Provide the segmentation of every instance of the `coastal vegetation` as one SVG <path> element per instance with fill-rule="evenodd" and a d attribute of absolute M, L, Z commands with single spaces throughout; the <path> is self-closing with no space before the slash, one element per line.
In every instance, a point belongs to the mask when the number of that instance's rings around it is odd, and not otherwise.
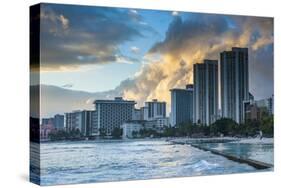
<path fill-rule="evenodd" d="M 153 129 L 142 129 L 139 131 L 133 131 L 132 134 L 133 138 L 159 137 L 184 137 L 186 136 L 194 138 L 211 137 L 225 136 L 240 137 L 254 137 L 261 134 L 260 131 L 262 132 L 263 136 L 268 137 L 273 137 L 274 131 L 273 125 L 274 121 L 273 115 L 265 115 L 259 120 L 249 120 L 242 124 L 238 124 L 231 119 L 227 118 L 222 118 L 218 120 L 209 126 L 207 126 L 200 124 L 196 124 L 188 122 L 187 123 L 183 123 L 174 127 L 167 127 L 160 131 Z M 83 136 L 79 130 L 80 129 L 75 129 L 68 131 L 62 130 L 58 130 L 49 134 L 49 139 L 54 141 L 57 140 L 76 140 L 83 139 Z M 115 128 L 112 133 L 110 138 L 115 139 L 122 139 L 122 128 Z M 106 135 L 105 130 L 100 130 L 100 138 L 108 138 Z"/>

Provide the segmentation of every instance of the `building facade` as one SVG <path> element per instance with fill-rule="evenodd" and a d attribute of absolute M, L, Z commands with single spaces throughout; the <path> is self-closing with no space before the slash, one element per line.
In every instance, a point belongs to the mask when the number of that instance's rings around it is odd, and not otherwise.
<path fill-rule="evenodd" d="M 144 106 L 145 107 L 141 107 L 141 120 L 148 120 L 149 119 L 148 116 L 148 107 Z"/>
<path fill-rule="evenodd" d="M 54 118 L 42 118 L 42 123 L 40 124 L 45 125 L 47 125 L 52 124 L 53 126 L 54 122 Z"/>
<path fill-rule="evenodd" d="M 99 130 L 99 133 L 103 135 L 111 136 L 112 132 L 115 128 L 121 128 L 121 126 L 124 122 L 129 121 L 133 119 L 134 107 L 136 103 L 133 101 L 124 100 L 120 97 L 117 97 L 113 100 L 98 100 L 94 101 L 96 111 L 97 115 L 97 126 Z"/>
<path fill-rule="evenodd" d="M 221 101 L 222 117 L 226 118 L 230 118 L 239 123 L 243 122 L 244 117 L 243 110 L 243 101 L 247 101 L 249 98 L 249 88 L 248 57 L 248 48 L 232 48 L 232 51 L 225 51 L 220 53 L 220 70 L 221 92 Z"/>
<path fill-rule="evenodd" d="M 92 111 L 91 116 L 92 114 L 91 123 L 91 130 L 90 135 L 93 136 L 97 136 L 99 135 L 98 120 L 97 111 L 95 110 L 96 111 Z"/>
<path fill-rule="evenodd" d="M 77 110 L 78 111 L 68 112 L 70 113 L 65 113 L 65 120 L 66 130 L 68 131 L 77 130 L 77 129 L 81 131 L 82 129 L 82 116 L 81 111 Z"/>
<path fill-rule="evenodd" d="M 54 124 L 54 128 L 58 130 L 63 130 L 64 128 L 64 115 L 56 114 L 53 119 Z"/>
<path fill-rule="evenodd" d="M 131 121 L 128 121 L 122 124 L 122 138 L 124 139 L 128 138 L 132 138 L 138 134 L 141 129 L 143 129 L 144 122 L 142 121 L 135 120 Z"/>
<path fill-rule="evenodd" d="M 187 84 L 186 89 L 172 89 L 170 90 L 171 94 L 171 116 L 170 114 L 171 122 L 171 126 L 174 126 L 179 125 L 183 123 L 193 122 L 193 85 L 188 85 Z"/>
<path fill-rule="evenodd" d="M 204 125 L 209 125 L 215 122 L 218 117 L 218 60 L 204 60 L 203 64 L 194 64 L 193 75 L 194 84 L 193 97 L 193 122 Z"/>
<path fill-rule="evenodd" d="M 90 136 L 91 136 L 91 132 L 92 120 L 93 116 L 92 115 L 93 111 L 86 110 L 82 110 L 84 111 L 81 111 L 81 130 L 80 130 L 82 135 L 87 137 Z"/>
<path fill-rule="evenodd" d="M 141 109 L 134 109 L 133 114 L 133 120 L 142 120 L 143 119 L 142 116 Z"/>
<path fill-rule="evenodd" d="M 264 107 L 268 113 L 269 114 L 273 114 L 274 112 L 274 100 L 273 95 L 272 97 L 265 99 L 258 100 L 256 101 L 256 105 L 259 107 Z"/>
<path fill-rule="evenodd" d="M 151 101 L 145 102 L 145 106 L 147 109 L 148 116 L 147 119 L 150 120 L 156 118 L 166 117 L 166 102 L 160 102 L 156 100 L 158 99 L 154 99 Z"/>

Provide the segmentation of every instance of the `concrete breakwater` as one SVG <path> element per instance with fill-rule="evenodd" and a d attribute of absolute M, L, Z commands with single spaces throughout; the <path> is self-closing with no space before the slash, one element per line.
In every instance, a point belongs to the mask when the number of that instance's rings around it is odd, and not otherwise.
<path fill-rule="evenodd" d="M 248 165 L 252 166 L 257 169 L 262 169 L 273 168 L 273 165 L 259 161 L 246 158 L 229 154 L 217 150 L 204 147 L 201 146 L 197 144 L 191 144 L 191 146 L 205 151 L 208 151 L 214 154 L 222 156 L 228 159 L 236 162 L 248 164 Z"/>
<path fill-rule="evenodd" d="M 239 138 L 225 137 L 218 137 L 216 138 L 188 138 L 172 139 L 166 141 L 169 141 L 170 143 L 177 144 L 194 144 L 211 143 L 223 143 L 239 141 L 241 140 Z"/>
<path fill-rule="evenodd" d="M 219 155 L 224 157 L 228 159 L 236 162 L 241 163 L 247 164 L 257 169 L 265 169 L 272 168 L 275 167 L 271 164 L 247 158 L 237 155 L 230 154 L 223 151 L 218 151 L 220 150 L 213 149 L 203 146 L 202 145 L 202 144 L 209 143 L 220 143 L 237 142 L 241 140 L 237 138 L 203 138 L 197 139 L 185 138 L 181 138 L 183 139 L 178 139 L 170 140 L 168 141 L 174 144 L 183 144 L 181 145 L 187 144 L 193 147 L 204 151 L 208 151 L 216 155 Z"/>

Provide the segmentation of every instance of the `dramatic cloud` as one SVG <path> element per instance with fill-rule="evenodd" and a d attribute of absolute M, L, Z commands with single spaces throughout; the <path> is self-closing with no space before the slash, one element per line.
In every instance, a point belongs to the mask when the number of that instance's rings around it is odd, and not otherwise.
<path fill-rule="evenodd" d="M 67 5 L 44 5 L 43 3 L 41 10 L 41 71 L 64 71 L 77 69 L 84 65 L 89 65 L 113 62 L 121 63 L 123 62 L 127 63 L 131 60 L 130 64 L 137 60 L 121 53 L 119 46 L 124 43 L 144 36 L 143 33 L 154 32 L 151 28 L 143 24 L 144 23 L 141 16 L 136 12 L 138 11 L 123 9 L 116 9 L 101 7 L 79 7 Z"/>
<path fill-rule="evenodd" d="M 124 97 L 138 101 L 139 105 L 143 105 L 144 101 L 156 98 L 170 103 L 170 95 L 169 90 L 172 88 L 184 88 L 185 85 L 193 82 L 193 73 L 192 71 L 194 63 L 201 63 L 205 58 L 214 59 L 219 59 L 219 53 L 226 50 L 231 50 L 232 47 L 249 47 L 250 73 L 250 91 L 258 98 L 271 96 L 273 89 L 273 56 L 272 52 L 273 38 L 273 20 L 270 18 L 246 17 L 240 17 L 216 15 L 207 15 L 195 14 L 184 20 L 178 16 L 174 18 L 167 31 L 165 39 L 161 42 L 155 44 L 147 54 L 146 59 L 152 56 L 158 55 L 160 57 L 158 61 L 152 61 L 144 64 L 140 72 L 136 74 L 134 78 L 124 81 L 117 89 L 122 88 L 124 92 Z M 262 87 L 257 87 L 258 83 L 271 83 L 266 86 L 266 90 Z"/>
<path fill-rule="evenodd" d="M 172 88 L 184 88 L 186 84 L 193 83 L 193 63 L 200 63 L 205 59 L 219 59 L 219 53 L 226 50 L 231 50 L 232 47 L 249 47 L 250 92 L 258 99 L 268 97 L 273 93 L 273 18 L 234 16 L 202 14 L 188 14 L 184 17 L 182 13 L 174 17 L 167 30 L 163 40 L 153 45 L 143 58 L 142 67 L 134 76 L 123 81 L 113 90 L 97 93 L 87 93 L 74 104 L 75 98 L 69 98 L 68 102 L 60 102 L 67 104 L 67 108 L 60 108 L 65 111 L 77 108 L 82 104 L 86 108 L 91 108 L 93 100 L 100 98 L 111 99 L 117 96 L 122 96 L 127 99 L 136 100 L 138 107 L 143 106 L 145 101 L 150 100 L 155 98 L 159 100 L 166 101 L 168 105 L 167 109 L 170 110 L 170 94 L 169 90 Z M 135 61 L 131 57 L 127 57 L 119 53 L 118 45 L 123 42 L 131 40 L 135 37 L 142 37 L 140 31 L 145 25 L 138 12 L 133 10 L 120 13 L 114 9 L 108 9 L 106 15 L 104 14 L 105 8 L 100 13 L 97 9 L 89 14 L 83 8 L 83 13 L 71 10 L 62 12 L 56 9 L 56 15 L 49 18 L 51 23 L 55 23 L 56 29 L 50 27 L 46 27 L 55 32 L 47 31 L 43 40 L 48 40 L 48 43 L 44 42 L 47 46 L 42 46 L 43 50 L 50 52 L 42 56 L 47 68 L 52 68 L 52 65 L 62 67 L 71 65 L 72 67 L 79 66 L 84 63 L 87 64 L 111 62 L 129 63 Z M 56 106 L 56 102 L 44 104 L 47 106 L 53 105 L 51 109 L 57 110 Z M 58 33 L 65 35 L 61 38 L 57 33 L 56 28 L 62 31 Z M 62 101 L 67 98 L 66 95 L 60 95 Z M 131 48 L 132 51 L 137 51 L 137 48 Z M 54 100 L 58 94 L 52 96 Z M 75 97 L 78 97 L 79 93 L 75 93 Z M 113 15 L 109 19 L 108 14 Z M 46 97 L 46 101 L 50 99 Z"/>

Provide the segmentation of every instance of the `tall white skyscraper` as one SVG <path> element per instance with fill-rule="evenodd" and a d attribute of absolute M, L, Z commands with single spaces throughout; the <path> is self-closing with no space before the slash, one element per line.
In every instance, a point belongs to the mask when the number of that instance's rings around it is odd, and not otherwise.
<path fill-rule="evenodd" d="M 204 63 L 200 64 L 194 64 L 194 75 L 193 81 L 194 79 L 193 104 L 194 113 L 193 118 L 194 123 L 198 123 L 204 125 L 209 125 L 215 122 L 217 118 L 218 114 L 218 60 L 204 60 Z"/>
<path fill-rule="evenodd" d="M 221 95 L 221 99 L 222 117 L 228 118 L 232 119 L 238 123 L 242 123 L 244 119 L 243 108 L 243 102 L 249 99 L 249 78 L 248 67 L 248 48 L 239 48 L 235 47 L 230 51 L 225 51 L 220 53 L 220 63 Z"/>

